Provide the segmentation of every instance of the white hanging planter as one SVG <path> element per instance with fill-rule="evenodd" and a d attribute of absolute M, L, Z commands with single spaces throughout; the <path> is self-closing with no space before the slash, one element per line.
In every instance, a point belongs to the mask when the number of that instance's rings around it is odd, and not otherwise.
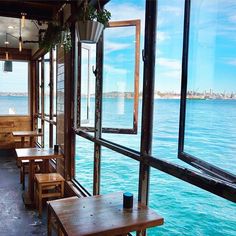
<path fill-rule="evenodd" d="M 76 24 L 76 29 L 78 37 L 79 42 L 84 43 L 97 43 L 103 30 L 104 30 L 104 26 L 102 23 L 95 21 L 77 21 Z"/>

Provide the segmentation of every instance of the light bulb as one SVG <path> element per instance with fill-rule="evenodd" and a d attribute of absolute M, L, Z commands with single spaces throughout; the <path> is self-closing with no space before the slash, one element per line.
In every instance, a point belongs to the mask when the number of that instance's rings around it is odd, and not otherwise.
<path fill-rule="evenodd" d="M 24 28 L 25 26 L 25 15 L 26 14 L 22 13 L 21 23 L 21 27 Z"/>
<path fill-rule="evenodd" d="M 22 49 L 22 37 L 20 35 L 19 40 L 19 50 L 21 53 Z"/>

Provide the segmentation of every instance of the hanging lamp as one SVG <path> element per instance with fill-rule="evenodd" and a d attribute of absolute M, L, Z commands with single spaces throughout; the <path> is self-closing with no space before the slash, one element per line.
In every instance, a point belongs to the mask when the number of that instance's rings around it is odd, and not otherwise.
<path fill-rule="evenodd" d="M 23 51 L 22 50 L 22 42 L 21 29 L 21 20 L 20 18 L 19 31 L 19 52 Z"/>
<path fill-rule="evenodd" d="M 5 58 L 6 61 L 4 63 L 4 72 L 12 72 L 12 61 L 9 61 L 9 56 L 8 47 L 7 47 L 9 43 L 8 40 L 7 36 L 9 35 L 6 33 L 6 38 L 5 45 L 6 49 L 5 54 L 6 57 Z"/>

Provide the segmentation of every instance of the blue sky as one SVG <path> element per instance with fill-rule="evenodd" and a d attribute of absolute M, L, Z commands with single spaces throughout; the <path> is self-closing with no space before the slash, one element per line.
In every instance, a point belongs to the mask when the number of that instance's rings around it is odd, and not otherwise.
<path fill-rule="evenodd" d="M 28 62 L 13 62 L 13 71 L 11 72 L 5 72 L 3 71 L 4 65 L 4 61 L 0 61 L 0 92 L 24 92 L 24 93 L 28 92 Z"/>
<path fill-rule="evenodd" d="M 206 0 L 201 1 L 195 0 L 192 3 L 191 20 L 189 66 L 189 79 L 188 90 L 203 91 L 212 89 L 218 92 L 236 92 L 235 86 L 236 64 L 236 38 L 235 34 L 236 26 L 236 2 L 233 0 L 216 0 L 212 1 Z M 156 64 L 156 76 L 155 89 L 164 92 L 179 92 L 180 88 L 182 45 L 183 24 L 184 6 L 184 0 L 159 0 L 158 4 Z M 134 28 L 129 28 L 105 29 L 105 38 L 104 91 L 133 91 L 134 42 Z M 145 5 L 145 0 L 131 0 L 127 1 L 123 0 L 113 0 L 105 7 L 111 11 L 113 21 L 119 20 L 136 19 L 141 19 L 141 50 L 143 49 L 144 43 L 144 29 L 145 19 L 144 15 Z M 0 91 L 12 90 L 16 91 L 25 91 L 26 85 L 21 83 L 23 68 L 15 66 L 13 73 L 4 73 L 0 70 Z M 95 64 L 95 47 L 90 45 L 91 49 L 91 66 Z M 143 64 L 140 57 L 140 91 L 142 88 Z M 95 87 L 93 76 L 91 72 L 91 92 L 93 93 Z"/>
<path fill-rule="evenodd" d="M 192 0 L 189 65 L 189 82 L 188 90 L 193 90 L 202 92 L 212 89 L 217 92 L 236 92 L 235 86 L 236 64 L 236 49 L 235 44 L 236 38 L 235 34 L 236 24 L 236 2 L 232 0 L 218 0 L 212 1 L 206 0 L 202 1 Z M 155 89 L 164 92 L 170 91 L 179 92 L 180 88 L 183 26 L 184 8 L 184 0 L 172 0 L 168 1 L 160 0 L 158 2 L 157 36 L 156 79 Z M 109 66 L 110 74 L 114 72 L 112 77 L 105 78 L 105 86 L 107 91 L 117 90 L 118 83 L 123 82 L 127 91 L 133 91 L 133 77 L 124 70 L 131 70 L 126 66 L 125 62 L 117 63 L 118 56 L 126 53 L 127 57 L 131 60 L 128 50 L 133 46 L 133 35 L 132 31 L 125 29 L 116 29 L 117 33 L 112 33 L 105 45 L 107 57 L 105 61 L 105 68 Z M 106 6 L 112 12 L 112 20 L 135 19 L 141 19 L 142 24 L 141 45 L 141 49 L 143 48 L 144 38 L 144 15 L 145 1 L 135 1 L 113 0 Z M 142 61 L 141 59 L 140 81 L 140 91 L 142 84 Z M 109 54 L 114 56 L 108 58 Z M 123 34 L 123 42 L 121 38 Z"/>

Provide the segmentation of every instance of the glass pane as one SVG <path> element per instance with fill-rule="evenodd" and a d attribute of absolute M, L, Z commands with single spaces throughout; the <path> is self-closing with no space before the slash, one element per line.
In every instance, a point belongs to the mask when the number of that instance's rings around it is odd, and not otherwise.
<path fill-rule="evenodd" d="M 133 128 L 134 95 L 134 89 L 135 57 L 135 43 L 136 39 L 135 34 L 135 26 L 130 26 L 128 27 L 107 28 L 104 32 L 104 71 L 103 78 L 104 76 L 103 89 L 103 111 L 102 118 L 103 116 L 102 125 L 103 127 L 120 128 Z M 125 33 L 121 35 L 121 31 Z"/>
<path fill-rule="evenodd" d="M 4 67 L 5 61 L 0 60 L 0 111 L 0 115 L 29 115 L 29 96 L 28 89 L 29 91 L 28 82 L 28 75 L 29 71 L 28 66 L 28 62 L 20 62 L 12 61 L 12 72 L 5 72 Z"/>
<path fill-rule="evenodd" d="M 235 225 L 236 221 L 235 204 L 212 194 L 183 181 L 159 171 L 151 168 L 149 203 L 151 208 L 164 217 L 164 224 L 160 227 L 155 227 L 149 230 L 148 231 L 148 236 L 154 236 L 158 235 L 165 236 L 216 236 L 220 235 L 235 236 Z"/>
<path fill-rule="evenodd" d="M 156 55 L 155 87 L 154 112 L 153 137 L 152 151 L 154 156 L 160 157 L 170 161 L 181 162 L 177 159 L 178 147 L 179 119 L 180 101 L 181 79 L 181 66 L 182 54 L 183 34 L 184 12 L 184 0 L 174 1 L 167 1 L 161 0 L 158 1 L 157 32 Z"/>
<path fill-rule="evenodd" d="M 57 144 L 56 133 L 56 125 L 53 125 L 53 145 Z"/>
<path fill-rule="evenodd" d="M 38 113 L 41 113 L 41 60 L 39 63 L 39 72 L 38 70 L 39 78 L 39 93 L 38 104 L 39 102 L 38 107 Z"/>
<path fill-rule="evenodd" d="M 44 61 L 44 112 L 46 116 L 47 114 L 46 118 L 49 118 L 50 108 L 50 85 L 49 87 L 50 83 L 50 64 L 47 60 L 45 63 Z"/>
<path fill-rule="evenodd" d="M 48 122 L 44 122 L 44 147 L 48 147 L 47 148 L 49 147 L 49 123 Z"/>
<path fill-rule="evenodd" d="M 94 127 L 94 118 L 95 98 L 95 77 L 93 73 L 93 68 L 95 71 L 96 63 L 96 49 L 95 45 L 83 44 L 82 43 L 82 47 L 81 51 L 82 55 L 81 60 L 81 126 L 92 127 Z"/>
<path fill-rule="evenodd" d="M 88 191 L 92 194 L 93 192 L 93 171 L 94 147 L 94 143 L 87 140 L 76 135 L 76 140 L 75 161 L 75 179 Z"/>
<path fill-rule="evenodd" d="M 39 131 L 41 128 L 41 132 L 44 132 L 42 130 L 41 119 L 38 118 L 37 121 L 37 127 Z M 37 141 L 41 146 L 42 142 L 42 137 L 40 136 L 37 137 Z"/>
<path fill-rule="evenodd" d="M 215 1 L 209 1 L 205 0 L 200 2 L 196 0 L 192 2 L 190 28 L 191 26 L 190 35 L 189 64 L 188 73 L 187 102 L 186 115 L 185 142 L 184 151 L 203 160 L 236 174 L 236 158 L 235 160 L 236 148 L 235 144 L 236 140 L 236 99 L 236 83 L 235 78 L 236 74 L 235 59 L 235 55 L 236 51 L 233 28 L 235 27 L 235 15 L 233 9 L 236 9 L 236 2 L 219 0 Z"/>
<path fill-rule="evenodd" d="M 57 86 L 56 73 L 57 60 L 56 56 L 57 54 L 56 50 L 57 49 L 53 50 L 53 65 L 54 71 L 53 76 L 54 74 L 53 81 L 54 85 L 53 89 L 54 87 L 53 96 L 53 111 L 54 117 L 53 115 L 53 120 L 56 121 L 56 93 L 57 95 L 56 90 Z"/>
<path fill-rule="evenodd" d="M 106 148 L 102 146 L 101 169 L 101 193 L 104 194 L 111 192 L 115 192 L 119 191 L 126 192 L 130 192 L 134 194 L 135 198 L 137 198 L 138 190 L 138 184 L 139 166 L 139 162 L 136 161 L 130 158 Z"/>

